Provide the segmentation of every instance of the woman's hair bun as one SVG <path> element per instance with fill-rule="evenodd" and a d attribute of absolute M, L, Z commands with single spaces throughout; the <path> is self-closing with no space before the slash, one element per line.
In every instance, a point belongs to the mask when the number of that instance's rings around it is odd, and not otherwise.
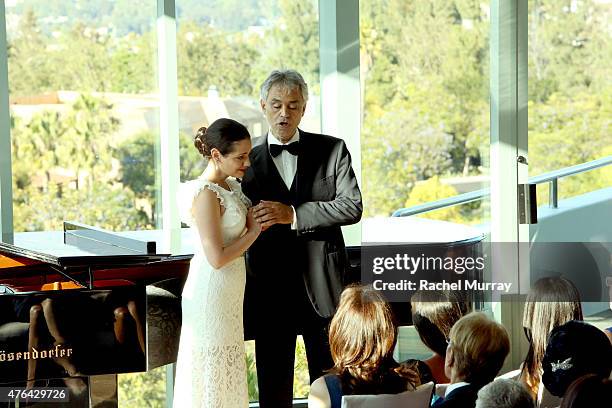
<path fill-rule="evenodd" d="M 197 131 L 194 140 L 194 145 L 201 154 L 206 157 L 210 157 L 211 153 L 210 148 L 206 139 L 207 133 L 207 127 L 201 126 Z"/>

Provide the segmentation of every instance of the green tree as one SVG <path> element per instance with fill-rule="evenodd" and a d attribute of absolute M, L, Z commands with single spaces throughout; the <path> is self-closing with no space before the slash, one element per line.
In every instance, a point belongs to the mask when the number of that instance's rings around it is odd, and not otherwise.
<path fill-rule="evenodd" d="M 427 180 L 416 184 L 411 191 L 404 207 L 410 207 L 451 197 L 457 195 L 457 191 L 451 186 L 440 182 L 438 176 L 433 176 Z M 425 218 L 465 223 L 465 221 L 461 215 L 458 207 L 454 206 L 421 214 L 418 216 Z"/>
<path fill-rule="evenodd" d="M 306 352 L 306 348 L 302 337 L 298 336 L 296 343 L 294 373 L 294 385 L 293 383 L 294 396 L 298 398 L 306 398 L 310 391 L 310 384 Z"/>
<path fill-rule="evenodd" d="M 119 180 L 133 192 L 138 199 L 144 199 L 148 204 L 147 212 L 153 216 L 152 223 L 155 223 L 156 191 L 159 187 L 156 182 L 155 165 L 156 160 L 155 145 L 157 136 L 151 132 L 145 131 L 137 134 L 127 139 L 120 144 L 116 152 L 121 168 Z M 194 147 L 190 136 L 182 132 L 179 134 L 180 178 L 183 182 L 195 178 L 203 172 L 206 163 L 203 158 Z"/>
<path fill-rule="evenodd" d="M 142 131 L 122 142 L 117 151 L 117 155 L 121 165 L 120 180 L 123 184 L 129 187 L 138 197 L 151 197 L 155 194 L 153 190 L 155 182 L 155 135 L 149 131 Z"/>
<path fill-rule="evenodd" d="M 145 200 L 148 204 L 148 213 L 152 215 L 152 223 L 154 223 L 155 211 L 155 193 L 156 189 L 155 170 L 155 135 L 148 131 L 143 131 L 125 140 L 117 149 L 117 157 L 120 163 L 121 168 L 119 180 L 134 193 L 137 198 Z"/>
<path fill-rule="evenodd" d="M 222 96 L 247 95 L 252 94 L 251 67 L 257 55 L 257 51 L 238 34 L 232 35 L 210 26 L 201 26 L 191 21 L 180 25 L 177 36 L 179 93 L 183 95 L 206 95 L 210 87 L 214 86 Z"/>
<path fill-rule="evenodd" d="M 127 93 L 154 93 L 157 89 L 156 78 L 155 74 L 156 70 L 155 52 L 154 48 L 156 43 L 155 33 L 152 30 L 141 35 L 130 33 L 121 38 L 115 39 L 116 43 L 113 47 L 107 72 L 110 77 L 109 90 L 114 92 Z"/>
<path fill-rule="evenodd" d="M 11 96 L 27 95 L 52 90 L 54 83 L 53 72 L 54 68 L 47 57 L 47 39 L 41 32 L 36 16 L 31 9 L 27 9 L 20 20 L 15 33 L 8 42 L 9 91 Z"/>
<path fill-rule="evenodd" d="M 158 408 L 164 406 L 166 399 L 165 378 L 166 380 L 166 367 L 163 366 L 147 372 L 141 373 L 136 373 L 122 374 L 118 376 L 118 401 L 120 406 L 133 407 L 139 407 Z"/>
<path fill-rule="evenodd" d="M 24 141 L 24 134 L 25 134 L 23 122 L 17 117 L 11 115 L 11 147 L 12 159 L 11 163 L 12 171 L 13 190 L 23 189 L 30 185 L 33 167 L 33 163 L 35 163 L 34 157 L 32 153 L 32 145 Z"/>
<path fill-rule="evenodd" d="M 17 140 L 15 144 L 22 146 L 17 153 L 24 159 L 28 158 L 32 160 L 31 164 L 30 173 L 42 172 L 45 176 L 45 181 L 44 188 L 48 189 L 50 184 L 52 171 L 65 163 L 66 158 L 62 153 L 62 143 L 69 133 L 70 128 L 66 125 L 65 118 L 59 112 L 53 111 L 43 111 L 40 113 L 36 114 L 26 126 L 19 129 L 14 136 Z"/>
<path fill-rule="evenodd" d="M 362 170 L 365 210 L 366 216 L 381 215 L 388 215 L 394 210 L 402 206 L 415 182 L 448 172 L 451 168 L 452 160 L 450 152 L 453 137 L 446 133 L 442 122 L 435 123 L 421 113 L 416 108 L 403 103 L 397 103 L 379 119 L 364 126 L 362 148 L 365 153 L 362 157 Z"/>
<path fill-rule="evenodd" d="M 193 179 L 199 176 L 204 170 L 207 163 L 201 154 L 195 148 L 193 144 L 193 140 L 191 136 L 181 132 L 179 136 L 180 171 L 180 177 L 182 181 Z"/>
<path fill-rule="evenodd" d="M 573 1 L 534 0 L 529 3 L 529 144 L 530 175 L 536 175 L 611 155 L 609 148 L 612 144 L 612 136 L 609 131 L 612 114 L 611 106 L 612 102 L 612 69 L 609 62 L 612 57 L 609 27 L 605 6 L 591 0 Z M 565 178 L 559 180 L 559 198 L 566 198 L 600 188 L 609 187 L 612 183 L 606 175 L 606 168 Z M 547 189 L 542 186 L 538 191 L 538 202 L 543 205 L 548 199 Z"/>
<path fill-rule="evenodd" d="M 364 200 L 366 204 L 366 214 L 387 214 L 403 204 L 415 182 L 437 175 L 452 174 L 478 174 L 484 158 L 481 154 L 488 145 L 488 34 L 489 26 L 485 12 L 476 1 L 464 0 L 460 1 L 440 0 L 425 2 L 407 2 L 399 0 L 372 0 L 361 6 L 361 59 L 365 93 L 362 145 L 368 149 L 368 157 L 363 157 Z M 412 152 L 415 141 L 421 147 Z M 388 139 L 396 139 L 396 143 L 389 143 Z M 381 127 L 382 117 L 386 125 Z"/>
<path fill-rule="evenodd" d="M 14 227 L 16 232 L 27 231 L 48 231 L 61 230 L 63 220 L 72 220 L 89 224 L 112 230 L 134 230 L 151 228 L 146 214 L 134 208 L 134 194 L 128 189 L 102 182 L 98 182 L 90 189 L 76 190 L 52 183 L 46 191 L 42 191 L 36 187 L 32 186 L 14 191 Z"/>
<path fill-rule="evenodd" d="M 119 121 L 112 112 L 113 106 L 103 99 L 81 93 L 71 106 L 67 122 L 70 127 L 71 137 L 64 142 L 64 149 L 68 154 L 70 163 L 65 166 L 72 169 L 76 172 L 77 190 L 79 186 L 79 175 L 82 169 L 86 169 L 88 173 L 88 181 L 90 186 L 96 181 L 102 179 L 111 170 L 112 150 L 112 139 L 119 126 Z"/>
<path fill-rule="evenodd" d="M 612 89 L 609 88 L 598 93 L 584 91 L 571 96 L 552 94 L 546 102 L 540 102 L 537 109 L 529 109 L 529 131 L 530 175 L 537 175 L 604 157 L 611 154 L 612 136 L 609 131 L 612 117 Z M 559 185 L 559 197 L 568 197 L 612 185 L 606 178 L 605 171 L 594 171 L 562 179 Z M 547 196 L 543 189 L 539 189 L 538 201 L 544 204 Z M 535 104 L 530 101 L 530 108 Z"/>
<path fill-rule="evenodd" d="M 13 127 L 12 138 L 13 159 L 21 186 L 28 184 L 24 179 L 26 173 L 31 178 L 39 174 L 44 175 L 44 188 L 47 189 L 52 178 L 52 173 L 64 170 L 75 173 L 76 188 L 79 188 L 80 173 L 85 169 L 88 173 L 89 186 L 96 180 L 107 180 L 111 166 L 112 156 L 110 144 L 120 122 L 112 114 L 112 106 L 101 99 L 86 95 L 79 95 L 67 112 L 52 110 L 44 110 L 34 115 L 28 122 L 20 121 Z"/>
<path fill-rule="evenodd" d="M 61 89 L 68 90 L 77 90 L 81 92 L 104 92 L 112 89 L 111 83 L 112 75 L 108 74 L 111 50 L 114 45 L 114 40 L 106 30 L 100 29 L 78 22 L 70 29 L 62 32 L 54 45 L 55 51 L 47 52 L 47 56 L 55 68 L 54 83 L 55 90 Z"/>
<path fill-rule="evenodd" d="M 529 3 L 529 96 L 532 101 L 544 102 L 554 93 L 562 92 L 568 94 L 578 91 L 591 88 L 595 90 L 610 86 L 609 78 L 612 73 L 609 62 L 612 58 L 612 47 L 609 46 L 610 42 L 608 13 L 604 6 L 591 0 L 578 1 L 533 0 Z"/>
<path fill-rule="evenodd" d="M 11 96 L 37 95 L 44 92 L 62 90 L 131 92 L 151 92 L 156 89 L 154 52 L 155 36 L 152 30 L 142 34 L 129 33 L 122 37 L 116 37 L 109 28 L 96 28 L 96 24 L 88 25 L 82 22 L 75 22 L 73 26 L 62 26 L 52 35 L 42 32 L 37 16 L 28 8 L 22 18 L 14 34 L 10 36 L 8 55 L 9 61 L 9 79 Z"/>
<path fill-rule="evenodd" d="M 77 21 L 82 21 L 88 24 L 104 25 L 108 22 L 112 9 L 117 2 L 114 0 L 98 0 L 94 2 L 84 1 L 79 1 L 77 5 L 73 2 L 67 2 L 63 0 L 25 0 L 18 1 L 15 8 L 17 12 L 24 12 L 29 9 L 36 10 L 38 15 L 49 20 L 46 24 L 45 33 L 51 33 L 66 24 L 71 26 Z"/>
<path fill-rule="evenodd" d="M 247 375 L 247 381 L 249 400 L 252 401 L 258 401 L 259 398 L 256 366 L 255 351 L 255 346 L 254 341 L 247 341 L 245 343 Z"/>
<path fill-rule="evenodd" d="M 113 1 L 112 12 L 108 12 L 105 16 L 104 22 L 115 27 L 118 36 L 139 36 L 143 34 L 154 30 L 157 14 L 157 10 L 156 3 L 146 0 L 132 0 L 130 1 Z M 96 21 L 90 21 L 89 25 L 96 24 Z"/>
<path fill-rule="evenodd" d="M 319 36 L 318 15 L 316 3 L 311 0 L 301 1 L 279 0 L 280 16 L 275 22 L 272 28 L 266 33 L 262 46 L 262 54 L 257 66 L 254 78 L 256 84 L 260 84 L 273 69 L 295 69 L 301 73 L 310 87 L 310 91 L 316 94 L 319 93 Z"/>
<path fill-rule="evenodd" d="M 182 0 L 177 3 L 177 14 L 180 20 L 190 19 L 200 24 L 209 24 L 227 32 L 235 32 L 247 30 L 249 27 L 264 23 L 265 18 L 275 11 L 274 8 L 270 9 L 269 1 L 265 0 L 207 0 L 206 7 L 202 7 L 201 0 Z"/>

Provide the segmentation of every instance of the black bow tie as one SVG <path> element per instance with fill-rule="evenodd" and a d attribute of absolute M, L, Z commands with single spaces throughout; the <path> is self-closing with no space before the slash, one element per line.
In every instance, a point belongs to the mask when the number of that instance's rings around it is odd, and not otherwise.
<path fill-rule="evenodd" d="M 283 145 L 275 144 L 270 144 L 270 152 L 273 157 L 277 157 L 284 150 L 288 151 L 290 154 L 294 155 L 298 155 L 298 154 L 300 150 L 300 145 L 299 141 L 298 141 Z"/>

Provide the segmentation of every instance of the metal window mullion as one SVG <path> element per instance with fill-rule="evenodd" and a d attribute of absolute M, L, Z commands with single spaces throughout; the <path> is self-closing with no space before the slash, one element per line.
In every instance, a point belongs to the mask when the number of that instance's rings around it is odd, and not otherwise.
<path fill-rule="evenodd" d="M 491 56 L 491 240 L 494 244 L 492 248 L 492 280 L 497 281 L 514 281 L 522 288 L 528 281 L 529 255 L 524 249 L 529 246 L 522 244 L 528 240 L 528 226 L 519 225 L 518 212 L 518 184 L 527 182 L 528 176 L 527 167 L 528 159 L 522 165 L 518 161 L 519 156 L 527 156 L 527 0 L 491 0 L 491 36 L 490 40 Z M 519 308 L 512 307 L 515 299 L 507 299 L 510 301 L 492 304 L 494 314 L 505 326 L 515 328 L 520 326 L 521 314 Z M 524 355 L 520 347 L 524 340 L 520 330 L 511 330 L 512 353 L 503 369 L 516 368 L 521 361 Z"/>
<path fill-rule="evenodd" d="M 320 99 L 321 125 L 322 133 L 338 137 L 345 141 L 352 157 L 352 163 L 359 185 L 361 185 L 361 146 L 360 142 L 361 122 L 361 100 L 359 44 L 359 0 L 319 0 L 319 39 L 321 95 Z M 361 223 L 342 228 L 347 245 L 361 245 Z"/>
<path fill-rule="evenodd" d="M 517 52 L 516 56 L 517 66 L 517 78 L 516 82 L 517 102 L 516 112 L 517 130 L 517 184 L 529 184 L 528 164 L 530 163 L 528 152 L 528 0 L 517 0 L 516 9 L 517 33 L 516 42 Z M 520 289 L 520 293 L 528 293 L 530 284 L 530 263 L 529 250 L 530 228 L 537 227 L 527 224 L 518 224 L 517 238 L 519 243 L 518 248 L 519 269 L 518 273 Z M 518 161 L 518 157 L 522 157 L 526 160 Z"/>
<path fill-rule="evenodd" d="M 4 0 L 0 0 L 0 224 L 1 238 L 2 242 L 13 243 L 13 207 L 11 151 L 10 119 L 9 102 L 8 75 L 8 46 L 6 24 L 6 17 Z"/>
<path fill-rule="evenodd" d="M 180 246 L 180 224 L 176 199 L 177 190 L 180 179 L 179 135 L 178 88 L 176 35 L 176 6 L 174 0 L 157 0 L 157 23 L 156 27 L 157 41 L 157 68 L 160 103 L 159 120 L 159 139 L 155 145 L 159 153 L 159 162 L 156 161 L 156 173 L 161 183 L 157 197 L 161 197 L 161 224 L 158 216 L 157 227 L 161 226 L 163 235 L 162 250 L 167 253 L 176 253 Z M 175 369 L 175 364 L 171 364 L 166 367 L 166 407 L 172 407 Z"/>
<path fill-rule="evenodd" d="M 162 245 L 165 251 L 174 252 L 180 245 L 180 225 L 176 197 L 179 181 L 180 183 L 179 134 L 178 89 L 177 66 L 175 0 L 158 0 L 157 33 L 158 80 L 160 103 L 159 142 L 160 162 L 157 170 L 161 180 L 161 224 L 164 239 Z"/>
<path fill-rule="evenodd" d="M 518 182 L 517 161 L 518 126 L 517 119 L 518 94 L 517 33 L 517 0 L 493 0 L 491 5 L 491 136 L 491 242 L 517 242 L 518 236 L 517 186 Z"/>

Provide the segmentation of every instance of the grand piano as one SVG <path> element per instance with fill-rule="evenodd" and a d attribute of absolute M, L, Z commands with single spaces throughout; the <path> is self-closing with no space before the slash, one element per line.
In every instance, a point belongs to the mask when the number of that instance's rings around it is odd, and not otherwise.
<path fill-rule="evenodd" d="M 188 272 L 191 254 L 157 254 L 157 241 L 132 237 L 77 223 L 64 222 L 64 232 L 17 234 L 14 245 L 0 242 L 0 387 L 18 387 L 34 390 L 60 386 L 68 392 L 62 403 L 21 400 L 18 406 L 42 407 L 47 405 L 73 407 L 117 406 L 117 374 L 149 370 L 175 361 L 180 329 L 180 293 Z"/>

